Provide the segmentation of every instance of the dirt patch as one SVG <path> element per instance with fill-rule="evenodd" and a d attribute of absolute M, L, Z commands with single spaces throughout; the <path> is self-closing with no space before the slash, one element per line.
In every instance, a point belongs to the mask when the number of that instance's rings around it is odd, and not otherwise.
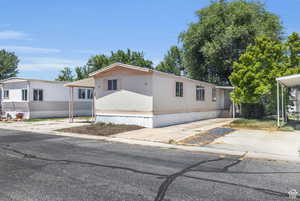
<path fill-rule="evenodd" d="M 67 128 L 57 130 L 55 131 L 72 133 L 85 134 L 92 135 L 105 136 L 109 136 L 111 135 L 134 130 L 142 129 L 143 127 L 132 125 L 126 125 L 112 124 L 96 123 L 98 124 L 94 124 L 85 126 L 81 126 L 77 127 Z"/>
<path fill-rule="evenodd" d="M 234 129 L 230 128 L 215 128 L 206 132 L 200 133 L 198 134 L 185 139 L 179 143 L 194 145 L 203 145 L 208 144 L 215 140 L 217 138 L 221 137 L 234 131 L 235 131 Z"/>

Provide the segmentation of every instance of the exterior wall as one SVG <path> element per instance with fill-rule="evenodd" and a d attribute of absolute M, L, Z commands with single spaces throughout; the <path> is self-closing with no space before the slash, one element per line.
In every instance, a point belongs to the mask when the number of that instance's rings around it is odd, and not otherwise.
<path fill-rule="evenodd" d="M 132 124 L 147 127 L 159 127 L 188 122 L 218 117 L 224 108 L 225 110 L 226 94 L 224 89 L 216 89 L 216 101 L 212 101 L 212 89 L 216 86 L 205 82 L 200 82 L 186 79 L 181 77 L 170 76 L 154 72 L 152 74 L 130 70 L 118 69 L 104 73 L 95 77 L 95 83 L 96 95 L 95 99 L 96 117 L 96 121 L 100 122 L 122 124 Z M 196 86 L 199 85 L 205 87 L 205 101 L 196 101 Z M 114 91 L 107 91 L 107 79 L 118 79 L 118 90 Z M 183 97 L 176 97 L 176 81 L 183 82 Z"/>
<path fill-rule="evenodd" d="M 152 84 L 152 78 L 151 74 L 143 73 L 131 70 L 116 70 L 101 74 L 101 76 L 95 77 L 95 90 L 96 88 L 95 104 L 96 114 L 126 113 L 137 112 L 142 114 L 148 113 L 152 113 L 153 109 Z M 118 79 L 118 90 L 114 91 L 107 91 L 107 79 Z"/>
<path fill-rule="evenodd" d="M 10 115 L 13 119 L 19 113 L 23 113 L 25 119 L 34 118 L 66 117 L 69 115 L 69 88 L 64 87 L 64 83 L 48 82 L 39 81 L 35 81 L 13 82 L 11 79 L 10 82 L 3 85 L 3 90 L 9 90 L 9 99 L 4 99 L 2 102 L 2 111 L 4 112 L 5 116 Z M 92 99 L 79 99 L 78 94 L 78 89 L 74 87 L 74 116 L 86 116 L 91 115 L 92 107 Z M 34 89 L 43 89 L 43 101 L 33 101 L 33 93 Z M 28 101 L 22 101 L 22 89 L 28 89 Z"/>
<path fill-rule="evenodd" d="M 153 79 L 154 114 L 168 114 L 181 113 L 198 112 L 202 112 L 215 111 L 219 109 L 223 109 L 220 104 L 216 104 L 219 101 L 212 101 L 212 90 L 215 85 L 203 82 L 190 81 L 180 77 L 172 77 L 164 75 L 154 74 Z M 205 87 L 205 101 L 196 101 L 196 86 L 198 85 Z M 176 84 L 177 80 L 179 82 L 183 82 L 183 97 L 176 97 L 175 91 L 176 89 Z M 217 92 L 217 100 L 219 99 Z"/>

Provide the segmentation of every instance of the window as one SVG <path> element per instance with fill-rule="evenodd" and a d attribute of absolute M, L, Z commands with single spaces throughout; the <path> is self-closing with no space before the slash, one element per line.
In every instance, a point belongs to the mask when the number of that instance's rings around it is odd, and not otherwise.
<path fill-rule="evenodd" d="M 93 99 L 93 90 L 91 89 L 87 89 L 87 98 L 89 99 Z"/>
<path fill-rule="evenodd" d="M 9 90 L 4 90 L 3 98 L 5 99 L 9 99 Z"/>
<path fill-rule="evenodd" d="M 115 79 L 113 80 L 108 80 L 108 88 L 106 89 L 111 90 L 117 90 L 117 80 Z"/>
<path fill-rule="evenodd" d="M 201 86 L 196 86 L 196 100 L 199 101 L 204 101 L 205 99 L 205 88 Z"/>
<path fill-rule="evenodd" d="M 23 101 L 27 101 L 27 96 L 28 92 L 27 94 L 27 89 L 22 89 L 22 99 Z"/>
<path fill-rule="evenodd" d="M 212 101 L 215 102 L 217 98 L 216 97 L 216 88 L 212 88 Z"/>
<path fill-rule="evenodd" d="M 176 97 L 183 97 L 183 83 L 181 82 L 176 82 Z"/>
<path fill-rule="evenodd" d="M 34 89 L 33 92 L 33 100 L 36 101 L 43 101 L 43 90 L 41 89 Z"/>
<path fill-rule="evenodd" d="M 85 89 L 83 89 L 79 88 L 78 91 L 78 98 L 81 99 L 85 99 L 86 95 Z"/>

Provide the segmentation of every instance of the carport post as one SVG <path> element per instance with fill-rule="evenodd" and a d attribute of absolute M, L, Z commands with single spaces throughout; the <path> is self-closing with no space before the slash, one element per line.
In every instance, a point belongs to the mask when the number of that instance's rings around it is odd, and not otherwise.
<path fill-rule="evenodd" d="M 279 101 L 280 103 L 279 92 L 279 84 L 277 80 L 277 125 L 279 128 L 280 124 L 280 104 Z"/>
<path fill-rule="evenodd" d="M 283 125 L 285 121 L 285 117 L 283 116 L 285 116 L 284 101 L 284 87 L 285 86 L 281 85 L 281 94 L 282 98 L 281 102 L 282 106 L 282 125 Z"/>
<path fill-rule="evenodd" d="M 235 118 L 235 102 L 233 100 L 232 104 L 233 108 L 232 113 L 233 111 L 232 117 Z"/>
<path fill-rule="evenodd" d="M 71 87 L 72 96 L 71 103 L 71 115 L 72 113 L 71 120 L 72 124 L 74 121 L 74 87 Z"/>

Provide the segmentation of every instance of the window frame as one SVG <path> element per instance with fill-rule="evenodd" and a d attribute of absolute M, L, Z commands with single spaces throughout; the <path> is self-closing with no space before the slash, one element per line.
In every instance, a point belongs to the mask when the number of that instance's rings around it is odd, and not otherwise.
<path fill-rule="evenodd" d="M 214 86 L 212 89 L 212 102 L 216 102 L 217 100 L 217 96 L 216 89 Z"/>
<path fill-rule="evenodd" d="M 33 89 L 33 101 L 40 101 L 40 102 L 44 101 L 44 90 L 42 89 Z M 37 94 L 34 93 L 38 92 L 37 93 Z"/>
<path fill-rule="evenodd" d="M 9 90 L 3 90 L 3 99 L 9 99 Z"/>
<path fill-rule="evenodd" d="M 177 81 L 176 80 L 175 87 L 175 96 L 178 97 L 183 97 L 184 96 L 183 91 L 183 82 Z"/>
<path fill-rule="evenodd" d="M 22 89 L 22 101 L 28 101 L 28 90 L 26 89 Z"/>
<path fill-rule="evenodd" d="M 93 99 L 93 89 L 86 89 L 86 95 L 87 99 Z"/>
<path fill-rule="evenodd" d="M 205 101 L 205 87 L 200 85 L 196 85 L 196 101 Z"/>
<path fill-rule="evenodd" d="M 87 95 L 86 97 L 87 93 L 86 95 L 86 89 L 82 88 L 79 88 L 78 91 L 78 99 L 82 100 L 86 99 Z"/>
<path fill-rule="evenodd" d="M 107 91 L 114 91 L 118 90 L 118 80 L 116 79 L 108 79 L 107 82 Z"/>

